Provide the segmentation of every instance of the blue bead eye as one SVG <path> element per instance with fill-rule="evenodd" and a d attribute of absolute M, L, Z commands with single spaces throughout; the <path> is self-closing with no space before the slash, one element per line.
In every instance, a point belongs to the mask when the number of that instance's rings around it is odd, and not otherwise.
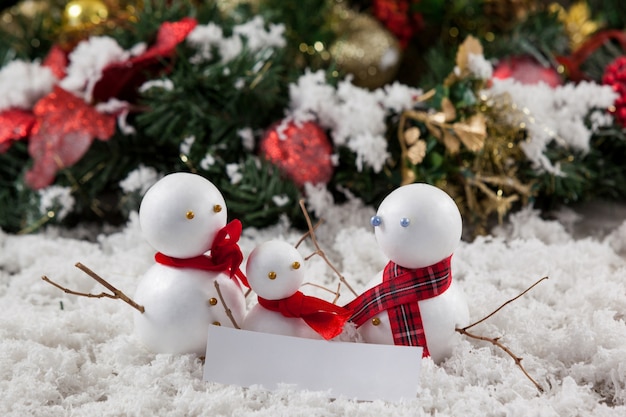
<path fill-rule="evenodd" d="M 400 219 L 400 224 L 401 226 L 406 228 L 407 227 L 410 225 L 410 219 L 405 217 Z"/>
<path fill-rule="evenodd" d="M 379 226 L 382 222 L 382 220 L 380 216 L 379 216 L 376 215 L 371 217 L 370 222 L 373 227 L 375 227 Z"/>

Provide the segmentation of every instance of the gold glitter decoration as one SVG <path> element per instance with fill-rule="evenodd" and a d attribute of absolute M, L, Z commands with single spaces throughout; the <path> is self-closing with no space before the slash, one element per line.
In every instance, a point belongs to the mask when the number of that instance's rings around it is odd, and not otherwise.
<path fill-rule="evenodd" d="M 271 280 L 272 280 L 276 279 L 277 275 L 276 272 L 272 271 L 271 270 L 268 274 L 268 278 Z"/>
<path fill-rule="evenodd" d="M 478 95 L 482 86 L 479 81 L 472 87 L 478 103 L 458 110 L 448 97 L 441 98 L 439 110 L 407 110 L 400 117 L 397 134 L 401 150 L 401 164 L 402 185 L 418 181 L 415 167 L 423 162 L 426 155 L 426 143 L 422 144 L 421 131 L 416 126 L 406 127 L 409 121 L 423 125 L 430 135 L 442 143 L 450 160 L 459 165 L 460 175 L 447 174 L 434 185 L 443 189 L 451 195 L 461 210 L 463 216 L 473 228 L 473 235 L 484 233 L 490 216 L 495 215 L 500 223 L 516 203 L 526 203 L 532 194 L 532 183 L 523 183 L 518 177 L 517 169 L 524 156 L 519 144 L 525 137 L 526 124 L 535 123 L 527 108 L 520 109 L 513 103 L 508 95 L 490 97 Z M 472 77 L 468 67 L 468 54 L 482 54 L 482 47 L 476 39 L 468 37 L 459 48 L 457 53 L 456 70 L 445 79 L 445 85 L 451 87 Z M 417 102 L 425 102 L 438 95 L 434 89 L 417 98 Z"/>
<path fill-rule="evenodd" d="M 300 264 L 298 261 L 294 261 L 292 264 L 292 268 L 296 270 L 300 268 L 301 265 Z"/>
<path fill-rule="evenodd" d="M 580 1 L 570 6 L 567 11 L 559 3 L 552 3 L 548 9 L 552 12 L 557 12 L 559 20 L 562 22 L 570 40 L 570 46 L 572 50 L 576 50 L 592 35 L 600 28 L 598 22 L 591 20 L 591 11 L 589 5 L 584 1 Z"/>
<path fill-rule="evenodd" d="M 222 211 L 222 206 L 218 204 L 216 204 L 215 206 L 214 204 L 213 211 L 216 213 L 218 213 Z"/>
<path fill-rule="evenodd" d="M 209 300 L 209 304 L 212 306 L 214 306 L 218 304 L 218 300 L 215 298 L 210 298 Z"/>
<path fill-rule="evenodd" d="M 371 321 L 374 326 L 377 326 L 381 324 L 381 320 L 377 317 L 374 317 Z"/>
<path fill-rule="evenodd" d="M 354 75 L 353 83 L 358 86 L 373 89 L 381 87 L 394 79 L 401 61 L 401 49 L 397 39 L 374 18 L 368 15 L 355 12 L 349 9 L 343 4 L 339 3 L 334 5 L 333 14 L 334 21 L 332 25 L 334 30 L 338 35 L 338 39 L 327 48 L 338 67 L 342 72 Z"/>
<path fill-rule="evenodd" d="M 186 218 L 190 220 L 194 218 L 195 216 L 194 212 L 190 210 L 186 212 Z"/>

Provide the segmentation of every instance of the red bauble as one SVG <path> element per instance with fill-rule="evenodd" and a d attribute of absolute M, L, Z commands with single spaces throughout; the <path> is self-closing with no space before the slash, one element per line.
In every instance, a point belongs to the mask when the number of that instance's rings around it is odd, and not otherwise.
<path fill-rule="evenodd" d="M 283 174 L 301 188 L 307 182 L 315 184 L 320 183 L 326 183 L 331 179 L 333 172 L 331 157 L 333 150 L 332 146 L 324 130 L 314 122 L 297 123 L 292 121 L 283 121 L 273 125 L 266 131 L 259 144 L 261 156 L 278 167 Z"/>
<path fill-rule="evenodd" d="M 616 119 L 622 127 L 626 127 L 626 56 L 621 56 L 616 59 L 605 68 L 605 72 L 602 79 L 603 84 L 610 85 L 619 96 L 614 103 L 614 110 L 613 112 Z"/>
<path fill-rule="evenodd" d="M 493 70 L 493 77 L 499 79 L 507 79 L 512 78 L 523 84 L 531 85 L 543 82 L 553 88 L 562 85 L 562 78 L 554 68 L 544 66 L 531 56 L 512 56 L 500 61 Z"/>

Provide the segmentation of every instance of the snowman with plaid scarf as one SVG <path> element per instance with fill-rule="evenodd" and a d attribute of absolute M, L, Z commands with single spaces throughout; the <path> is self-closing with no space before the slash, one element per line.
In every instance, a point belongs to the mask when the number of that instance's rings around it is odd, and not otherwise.
<path fill-rule="evenodd" d="M 430 356 L 437 364 L 449 357 L 458 338 L 455 328 L 467 325 L 469 321 L 469 311 L 464 295 L 452 279 L 451 268 L 451 256 L 461 239 L 462 221 L 458 208 L 450 196 L 443 191 L 429 184 L 417 183 L 400 187 L 388 195 L 380 205 L 376 215 L 371 220 L 379 246 L 390 261 L 368 285 L 362 294 L 345 307 L 352 311 L 351 321 L 356 325 L 361 336 L 366 343 L 403 345 L 424 347 L 423 356 Z"/>

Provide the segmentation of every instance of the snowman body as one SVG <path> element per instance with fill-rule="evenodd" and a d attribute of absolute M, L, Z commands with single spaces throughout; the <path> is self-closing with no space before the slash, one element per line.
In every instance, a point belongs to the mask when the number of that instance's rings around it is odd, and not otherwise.
<path fill-rule="evenodd" d="M 259 304 L 255 304 L 247 314 L 242 326 L 243 329 L 254 331 L 281 335 L 314 339 L 322 339 L 322 337 L 309 327 L 303 319 L 299 318 L 285 317 L 281 313 L 269 310 Z"/>
<path fill-rule="evenodd" d="M 241 289 L 227 274 L 184 268 L 173 267 L 156 263 L 146 271 L 139 283 L 136 292 L 135 301 L 144 306 L 145 313 L 134 312 L 135 334 L 152 352 L 179 354 L 194 353 L 200 356 L 205 355 L 207 339 L 207 330 L 210 325 L 220 325 L 233 326 L 215 287 L 215 282 L 219 284 L 220 292 L 235 321 L 241 322 L 245 315 L 245 304 Z M 167 300 L 176 300 L 175 303 Z"/>
<path fill-rule="evenodd" d="M 303 318 L 286 316 L 280 312 L 271 310 L 263 306 L 260 298 L 276 302 L 294 296 L 304 282 L 305 274 L 303 266 L 304 260 L 296 248 L 286 242 L 278 240 L 271 240 L 258 245 L 250 254 L 246 266 L 246 273 L 250 287 L 259 297 L 259 303 L 253 306 L 247 314 L 242 327 L 247 330 L 313 339 L 324 339 L 321 335 L 308 324 Z M 304 298 L 313 298 L 304 295 Z"/>
<path fill-rule="evenodd" d="M 236 322 L 241 322 L 245 315 L 245 298 L 239 283 L 230 278 L 228 271 L 210 270 L 187 266 L 186 261 L 199 258 L 206 260 L 204 256 L 210 250 L 220 231 L 225 227 L 227 218 L 225 202 L 219 190 L 208 180 L 198 175 L 186 173 L 174 173 L 164 177 L 149 189 L 142 201 L 139 218 L 144 237 L 163 257 L 176 260 L 176 266 L 160 263 L 156 263 L 146 271 L 138 284 L 134 297 L 135 301 L 145 307 L 143 314 L 137 311 L 134 316 L 135 333 L 140 341 L 153 352 L 177 354 L 193 353 L 201 356 L 206 352 L 207 334 L 209 325 L 234 326 L 226 313 L 226 308 L 230 309 Z M 217 293 L 216 282 L 218 283 L 221 296 Z"/>
<path fill-rule="evenodd" d="M 435 187 L 425 184 L 410 184 L 396 189 L 384 199 L 372 220 L 378 245 L 392 263 L 408 270 L 421 270 L 437 264 L 450 257 L 460 240 L 462 228 L 461 216 L 453 200 L 444 192 Z M 431 297 L 414 301 L 418 304 L 422 327 L 416 331 L 423 331 L 428 351 L 433 360 L 438 363 L 450 356 L 458 337 L 455 329 L 469 323 L 469 311 L 463 292 L 453 280 L 443 292 Z M 357 330 L 366 343 L 395 344 L 388 310 L 372 315 Z M 365 291 L 377 286 L 383 282 L 383 270 L 370 281 Z"/>
<path fill-rule="evenodd" d="M 453 280 L 449 288 L 442 294 L 432 298 L 418 301 L 423 327 L 431 358 L 438 364 L 451 355 L 457 336 L 454 328 L 466 326 L 469 322 L 469 312 L 463 292 Z M 380 313 L 359 328 L 359 333 L 366 343 L 385 344 L 394 344 L 389 317 L 387 313 Z M 382 282 L 382 270 L 375 278 L 371 280 L 366 289 L 372 288 Z"/>

